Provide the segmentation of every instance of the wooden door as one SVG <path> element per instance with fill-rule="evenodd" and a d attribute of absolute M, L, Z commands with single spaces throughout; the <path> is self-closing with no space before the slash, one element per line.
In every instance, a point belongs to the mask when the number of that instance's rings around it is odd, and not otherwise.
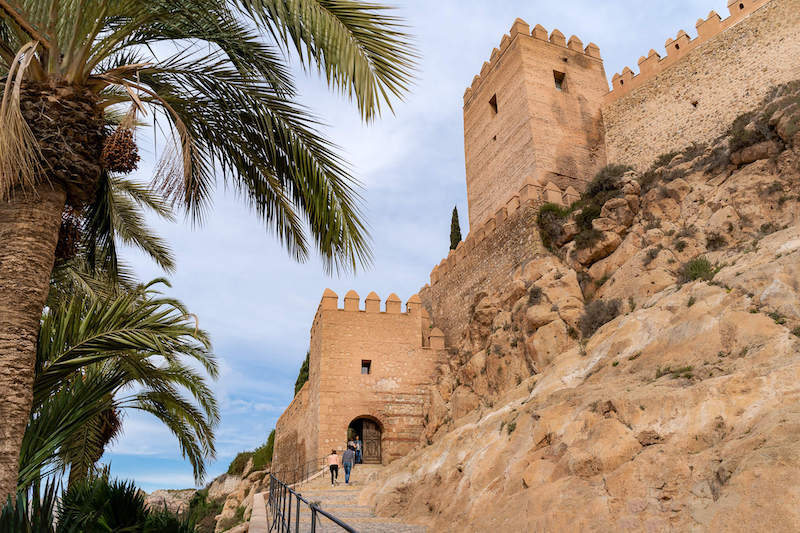
<path fill-rule="evenodd" d="M 381 432 L 379 427 L 374 421 L 364 419 L 363 422 L 363 456 L 362 458 L 364 463 L 381 464 Z"/>

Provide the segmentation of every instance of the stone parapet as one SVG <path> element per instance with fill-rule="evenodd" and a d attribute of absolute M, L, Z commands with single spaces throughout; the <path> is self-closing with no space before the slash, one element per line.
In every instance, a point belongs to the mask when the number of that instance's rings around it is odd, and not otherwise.
<path fill-rule="evenodd" d="M 519 193 L 511 197 L 502 208 L 498 209 L 494 216 L 467 235 L 466 239 L 459 243 L 456 249 L 451 251 L 430 273 L 430 286 L 435 285 L 459 264 L 472 255 L 478 244 L 487 239 L 493 239 L 497 228 L 502 226 L 521 206 L 532 206 L 537 208 L 545 203 L 553 203 L 563 206 L 568 206 L 579 199 L 580 195 L 577 190 L 570 186 L 563 190 L 551 182 L 544 185 L 532 183 L 527 183 L 520 189 Z"/>
<path fill-rule="evenodd" d="M 463 98 L 465 107 L 468 106 L 477 90 L 486 78 L 486 74 L 490 71 L 500 62 L 503 55 L 510 46 L 514 38 L 520 35 L 529 36 L 546 43 L 550 46 L 566 49 L 581 53 L 588 57 L 601 61 L 600 48 L 594 43 L 590 43 L 584 47 L 582 40 L 573 34 L 567 42 L 563 33 L 555 28 L 548 37 L 548 31 L 542 26 L 538 24 L 531 30 L 527 22 L 518 17 L 511 27 L 509 33 L 503 35 L 498 46 L 492 50 L 489 60 L 484 62 L 479 74 L 474 77 L 470 86 L 465 90 Z"/>
<path fill-rule="evenodd" d="M 612 79 L 612 89 L 605 98 L 606 104 L 615 101 L 653 78 L 659 73 L 667 69 L 694 50 L 701 44 L 708 41 L 742 20 L 772 0 L 729 0 L 728 5 L 730 16 L 723 20 L 713 9 L 705 19 L 699 18 L 696 24 L 697 36 L 693 39 L 683 30 L 679 30 L 675 38 L 668 38 L 665 44 L 666 57 L 663 57 L 652 48 L 649 53 L 638 60 L 640 74 L 634 74 L 630 67 L 625 67 L 621 73 L 615 73 Z"/>

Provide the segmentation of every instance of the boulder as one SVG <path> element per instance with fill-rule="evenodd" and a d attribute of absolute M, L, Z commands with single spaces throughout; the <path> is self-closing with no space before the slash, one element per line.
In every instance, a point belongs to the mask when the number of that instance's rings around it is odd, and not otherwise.
<path fill-rule="evenodd" d="M 732 164 L 739 166 L 778 155 L 781 151 L 781 147 L 776 141 L 764 141 L 751 146 L 746 147 L 731 154 L 730 159 Z"/>
<path fill-rule="evenodd" d="M 584 249 L 576 250 L 575 254 L 575 258 L 581 265 L 589 265 L 610 255 L 622 242 L 620 235 L 614 232 L 603 232 L 601 238 L 595 243 L 589 247 Z"/>

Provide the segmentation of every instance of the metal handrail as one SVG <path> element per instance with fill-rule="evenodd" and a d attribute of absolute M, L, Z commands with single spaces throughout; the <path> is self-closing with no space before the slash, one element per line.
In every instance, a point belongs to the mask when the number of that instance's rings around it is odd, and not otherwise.
<path fill-rule="evenodd" d="M 355 529 L 319 507 L 315 503 L 310 502 L 271 473 L 268 504 L 271 518 L 269 528 L 269 533 L 274 530 L 278 533 L 291 533 L 293 524 L 295 533 L 300 533 L 301 504 L 305 504 L 311 511 L 311 533 L 316 533 L 318 515 L 323 516 L 349 533 L 358 533 Z M 296 501 L 293 515 L 292 500 Z"/>

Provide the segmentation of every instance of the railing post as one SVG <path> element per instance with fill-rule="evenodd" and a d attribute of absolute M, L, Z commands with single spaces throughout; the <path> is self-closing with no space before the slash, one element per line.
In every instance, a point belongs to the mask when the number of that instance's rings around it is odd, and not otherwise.
<path fill-rule="evenodd" d="M 299 533 L 300 515 L 300 494 L 296 493 L 297 500 L 296 511 L 295 532 L 295 533 Z"/>
<path fill-rule="evenodd" d="M 311 517 L 311 533 L 316 533 L 316 508 L 313 502 L 310 506 L 312 516 Z"/>
<path fill-rule="evenodd" d="M 287 533 L 290 533 L 292 530 L 292 493 L 293 492 L 289 491 L 289 512 L 286 513 L 286 529 Z"/>

